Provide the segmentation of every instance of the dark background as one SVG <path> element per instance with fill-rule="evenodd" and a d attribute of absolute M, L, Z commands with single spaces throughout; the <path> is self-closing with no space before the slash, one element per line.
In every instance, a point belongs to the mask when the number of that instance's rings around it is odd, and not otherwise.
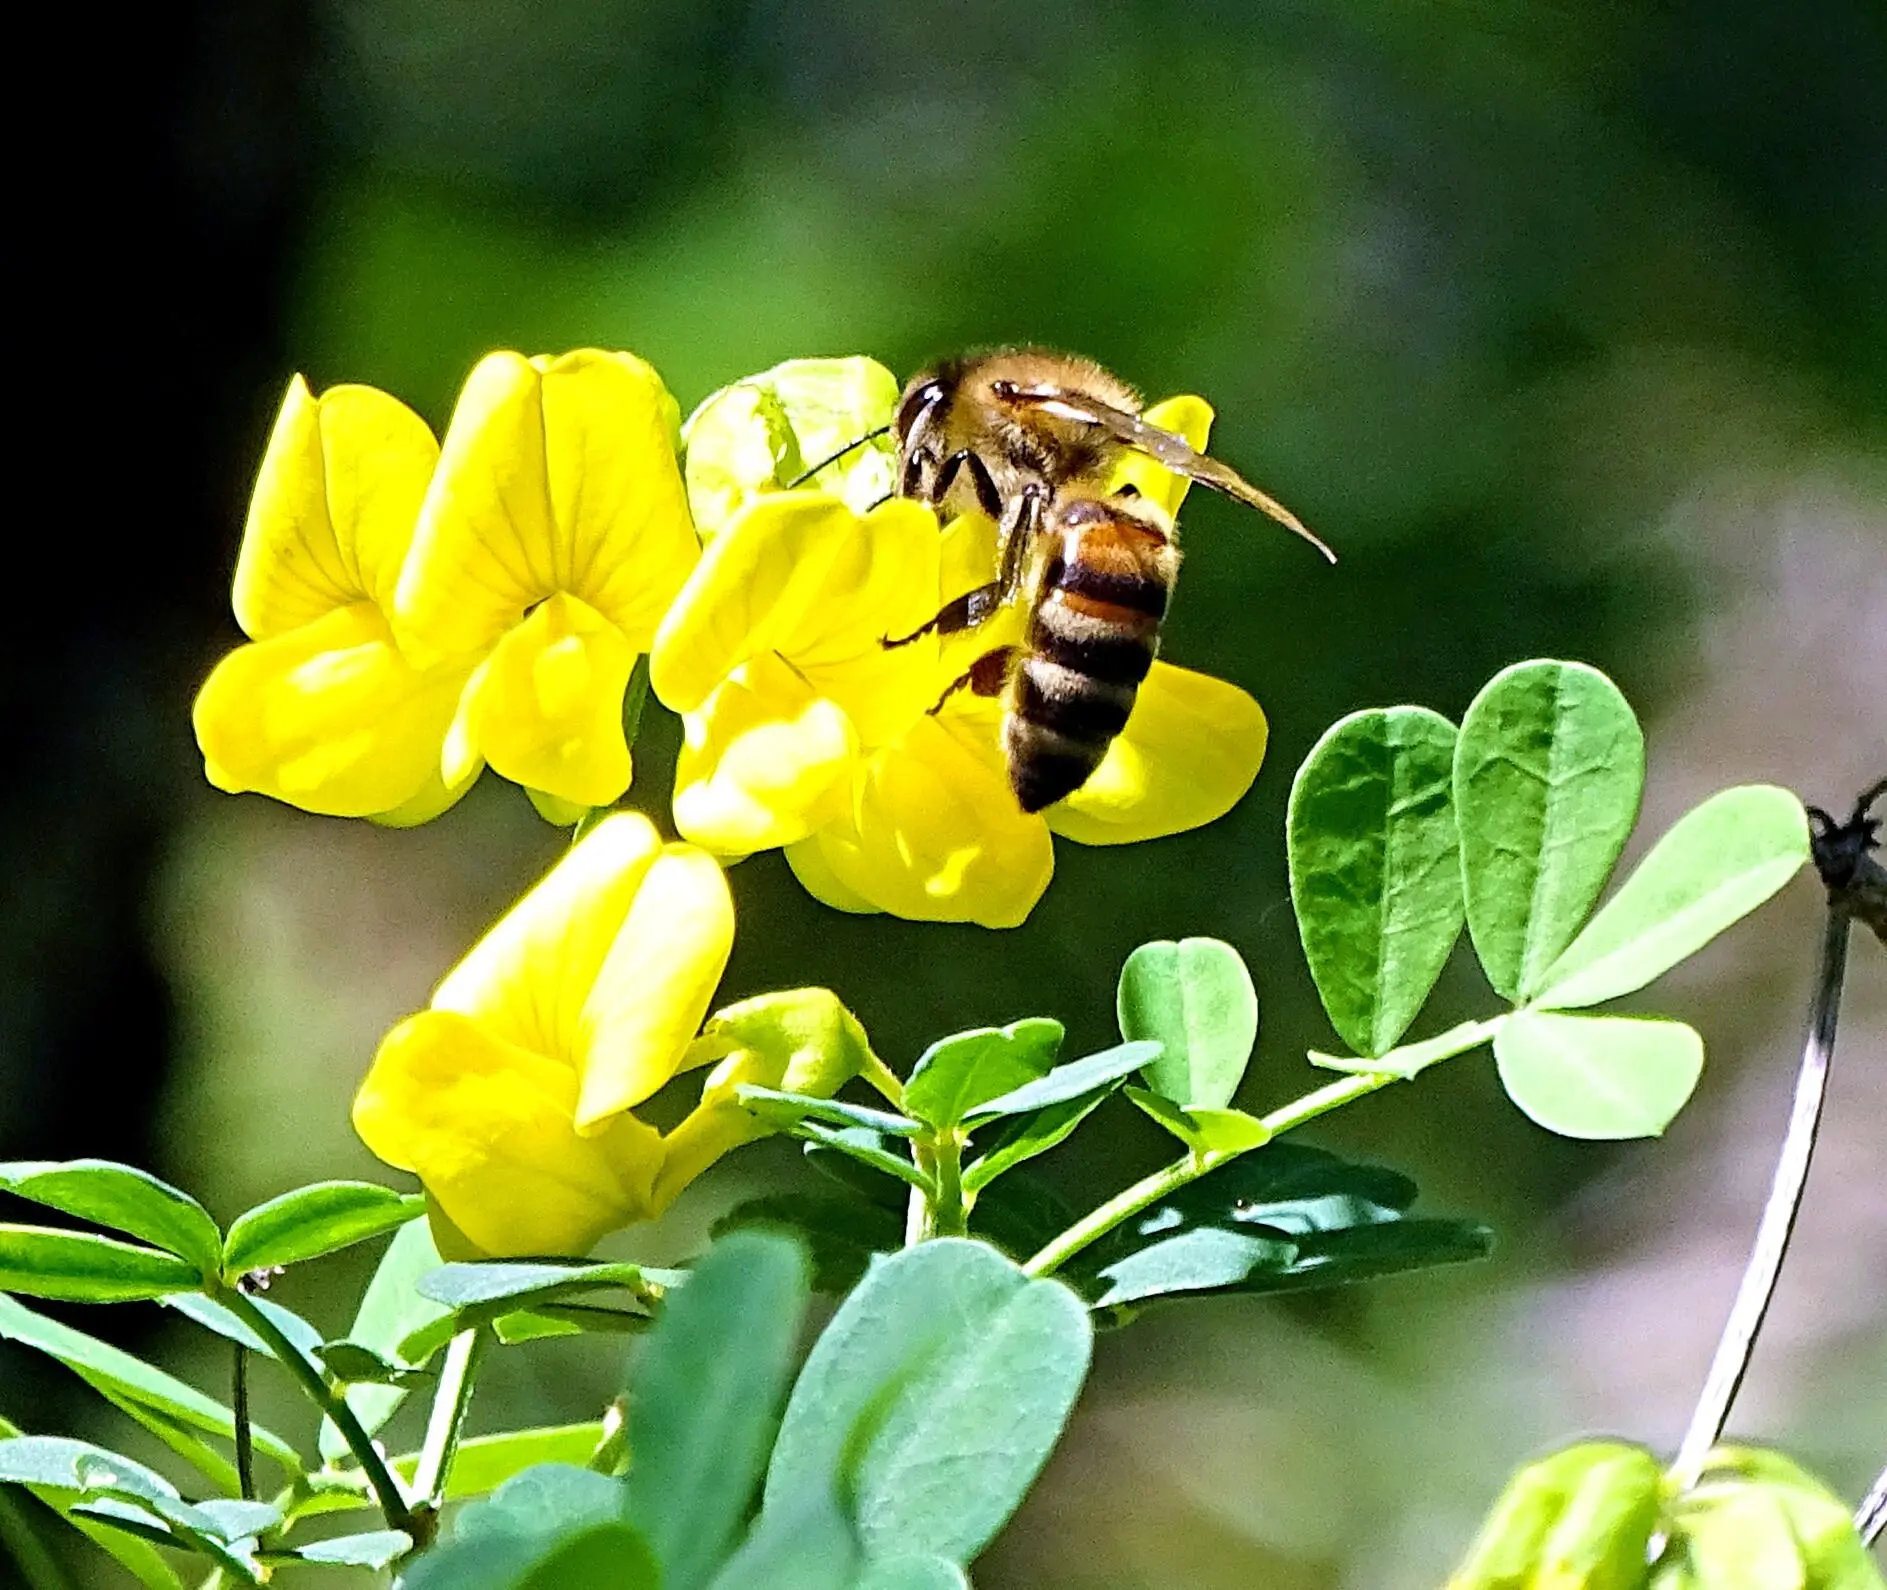
<path fill-rule="evenodd" d="M 845 995 L 895 1064 L 950 1027 L 1044 1012 L 1105 1043 L 1118 962 L 1142 939 L 1208 932 L 1237 942 L 1258 973 L 1267 1028 L 1246 1103 L 1299 1091 L 1302 1048 L 1328 1041 L 1292 937 L 1278 833 L 1290 771 L 1326 724 L 1352 707 L 1411 699 L 1456 715 L 1491 671 L 1524 655 L 1575 655 L 1612 671 L 1651 726 L 1650 832 L 1723 783 L 1772 778 L 1835 805 L 1879 771 L 1887 749 L 1887 36 L 1873 4 L 1462 4 L 934 5 L 600 0 L 232 4 L 49 16 L 47 108 L 16 160 L 19 217 L 13 602 L 0 667 L 11 768 L 0 788 L 0 1158 L 121 1157 L 187 1181 L 224 1216 L 301 1178 L 372 1171 L 344 1116 L 373 1045 L 561 843 L 495 780 L 431 829 L 394 835 L 208 791 L 188 731 L 190 695 L 234 633 L 225 598 L 249 477 L 288 374 L 382 384 L 442 426 L 461 377 L 488 347 L 626 346 L 655 361 L 683 404 L 785 356 L 869 352 L 901 372 L 965 344 L 1032 339 L 1093 354 L 1155 396 L 1194 389 L 1219 408 L 1215 447 L 1341 548 L 1337 570 L 1223 501 L 1194 499 L 1168 656 L 1243 683 L 1272 715 L 1272 758 L 1248 802 L 1209 831 L 1118 851 L 1061 845 L 1056 884 L 1025 928 L 1008 934 L 838 917 L 805 899 L 775 856 L 739 869 L 740 939 L 725 993 L 825 981 Z M 1535 1443 L 1600 1425 L 1668 1443 L 1680 1427 L 1762 1189 L 1806 985 L 1814 905 L 1805 884 L 1649 1003 L 1700 1023 L 1713 1049 L 1703 1095 L 1665 1144 L 1606 1149 L 1547 1138 L 1506 1106 L 1483 1059 L 1358 1109 L 1324 1138 L 1409 1168 L 1434 1204 L 1493 1217 L 1506 1241 L 1490 1266 L 1333 1297 L 1161 1315 L 1103 1344 L 1093 1395 L 1042 1490 L 978 1577 L 985 1585 L 1420 1584 L 1435 1579 L 1501 1472 Z M 1879 1064 L 1842 1094 L 1796 1271 L 1745 1416 L 1858 1490 L 1887 1448 L 1887 1199 L 1877 1141 L 1887 1086 Z M 495 1385 L 483 1418 L 577 1416 L 615 1368 L 549 1350 Z M 1126 1110 L 1049 1163 L 1070 1194 L 1108 1191 L 1163 1151 Z M 702 1188 L 642 1244 L 682 1251 L 747 1180 L 798 1173 L 769 1148 Z M 80 1417 L 68 1385 L 0 1356 L 0 1409 L 37 1429 Z M 1886 1021 L 1879 962 L 1857 964 L 1849 1049 L 1878 1061 Z M 674 734 L 658 723 L 631 798 L 661 814 Z M 1465 965 L 1446 982 L 1436 1022 L 1488 1008 Z M 152 1350 L 186 1350 L 130 1309 L 108 1327 Z M 340 1329 L 340 1292 L 301 1300 Z"/>

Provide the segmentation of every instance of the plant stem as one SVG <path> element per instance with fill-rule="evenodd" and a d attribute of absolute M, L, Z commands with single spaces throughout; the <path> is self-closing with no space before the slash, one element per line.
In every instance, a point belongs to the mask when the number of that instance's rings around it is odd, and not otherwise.
<path fill-rule="evenodd" d="M 1171 1193 L 1253 1149 L 1235 1149 L 1190 1155 L 1149 1175 L 1090 1212 L 1044 1247 L 1023 1266 L 1026 1272 L 1037 1277 L 1051 1274 L 1071 1257 L 1137 1213 Z M 1270 1139 L 1402 1079 L 1390 1071 L 1350 1075 L 1307 1094 L 1261 1118 Z"/>
<path fill-rule="evenodd" d="M 430 1538 L 430 1520 L 423 1524 L 416 1518 L 404 1492 L 379 1451 L 340 1392 L 329 1381 L 321 1369 L 308 1359 L 238 1287 L 219 1288 L 217 1299 L 250 1326 L 340 1432 L 376 1496 L 388 1526 L 411 1534 L 419 1546 Z"/>
<path fill-rule="evenodd" d="M 1819 974 L 1810 1013 L 1810 1028 L 1799 1070 L 1789 1122 L 1752 1249 L 1697 1404 L 1668 1475 L 1677 1492 L 1693 1488 L 1719 1438 L 1744 1377 L 1774 1291 L 1800 1205 L 1823 1107 L 1830 1059 L 1834 1047 L 1849 937 L 1849 915 L 1830 905 L 1823 934 Z"/>
<path fill-rule="evenodd" d="M 240 1495 L 245 1500 L 254 1500 L 253 1437 L 250 1419 L 246 1347 L 239 1342 L 233 1344 L 232 1387 L 232 1407 L 235 1455 Z"/>
<path fill-rule="evenodd" d="M 928 1237 L 960 1236 L 966 1233 L 968 1211 L 962 1189 L 962 1159 L 965 1140 L 961 1130 L 947 1128 L 938 1132 L 933 1146 L 932 1169 L 937 1191 L 929 1204 Z"/>
<path fill-rule="evenodd" d="M 482 1328 L 474 1327 L 456 1334 L 449 1343 L 435 1393 L 412 1485 L 422 1504 L 436 1513 L 442 1503 L 473 1388 L 485 1338 Z"/>
<path fill-rule="evenodd" d="M 1855 1513 L 1855 1526 L 1864 1546 L 1871 1547 L 1880 1537 L 1887 1522 L 1887 1468 L 1884 1467 Z"/>

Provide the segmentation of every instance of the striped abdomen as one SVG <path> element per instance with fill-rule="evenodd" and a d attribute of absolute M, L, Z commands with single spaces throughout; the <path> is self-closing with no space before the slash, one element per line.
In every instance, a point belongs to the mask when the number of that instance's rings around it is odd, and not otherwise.
<path fill-rule="evenodd" d="M 1139 684 L 1151 666 L 1179 557 L 1168 532 L 1150 517 L 1120 501 L 1083 498 L 1061 503 L 1052 512 L 1046 533 L 1052 542 L 1019 661 L 1013 666 L 1005 689 L 1004 747 L 1012 785 L 1024 812 L 1037 812 L 1082 786 L 1128 720 Z"/>

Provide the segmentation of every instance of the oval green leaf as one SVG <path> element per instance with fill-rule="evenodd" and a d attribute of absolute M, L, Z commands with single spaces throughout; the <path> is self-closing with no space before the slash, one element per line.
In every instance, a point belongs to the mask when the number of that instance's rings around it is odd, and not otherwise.
<path fill-rule="evenodd" d="M 1016 1508 L 1056 1442 L 1084 1378 L 1091 1349 L 1091 1328 L 1082 1302 L 1059 1282 L 1032 1280 L 995 1250 L 968 1239 L 938 1239 L 901 1252 L 877 1264 L 839 1310 L 814 1347 L 790 1398 L 767 1477 L 763 1514 L 791 1512 L 801 1496 L 829 1486 L 852 1499 L 855 1527 L 868 1555 L 938 1555 L 960 1563 L 972 1559 Z"/>
<path fill-rule="evenodd" d="M 101 1303 L 152 1299 L 197 1288 L 203 1279 L 194 1265 L 172 1254 L 87 1233 L 8 1224 L 0 1225 L 0 1290 L 63 1301 Z"/>
<path fill-rule="evenodd" d="M 1457 733 L 1450 721 L 1427 709 L 1407 706 L 1356 713 L 1334 725 L 1310 752 L 1293 783 L 1287 818 L 1290 886 L 1301 939 L 1312 975 L 1333 1027 L 1357 1053 L 1374 1057 L 1392 1048 L 1424 1004 L 1460 931 L 1464 908 L 1455 814 L 1450 803 Z"/>
<path fill-rule="evenodd" d="M 973 1128 L 1002 1117 L 1020 1115 L 1081 1099 L 1105 1090 L 1157 1059 L 1159 1045 L 1149 1042 L 1130 1042 L 1056 1067 L 1032 1081 L 978 1105 L 964 1116 L 965 1123 Z"/>
<path fill-rule="evenodd" d="M 236 1277 L 253 1270 L 291 1265 L 330 1253 L 389 1232 L 424 1213 L 424 1198 L 371 1183 L 352 1181 L 332 1181 L 299 1188 L 247 1211 L 231 1225 L 222 1258 L 226 1276 Z"/>
<path fill-rule="evenodd" d="M 728 1553 L 751 1502 L 789 1375 L 807 1291 L 807 1265 L 797 1243 L 778 1235 L 747 1230 L 717 1241 L 664 1308 L 635 1367 L 629 1418 L 635 1457 L 626 1484 L 626 1517 L 640 1530 L 660 1565 L 663 1590 L 699 1590 Z"/>
<path fill-rule="evenodd" d="M 1233 947 L 1214 938 L 1190 938 L 1179 941 L 1158 941 L 1140 945 L 1123 964 L 1117 991 L 1117 1019 L 1124 1039 L 1161 1043 L 1164 1053 L 1143 1068 L 1148 1087 L 1183 1107 L 1221 1108 L 1230 1102 L 1249 1064 L 1258 1029 L 1258 999 L 1248 968 Z"/>
<path fill-rule="evenodd" d="M 1532 998 L 1546 971 L 1577 932 L 1609 876 L 1637 817 L 1644 781 L 1644 739 L 1636 715 L 1608 677 L 1588 665 L 1548 660 L 1522 663 L 1499 673 L 1478 695 L 1465 716 L 1455 754 L 1453 778 L 1468 926 L 1479 959 L 1495 991 L 1515 1003 Z"/>
<path fill-rule="evenodd" d="M 1494 1049 L 1501 1081 L 1512 1101 L 1537 1124 L 1566 1137 L 1599 1140 L 1627 1139 L 1660 1135 L 1691 1095 L 1701 1074 L 1704 1052 L 1701 1036 L 1684 1023 L 1651 1018 L 1599 1017 L 1528 1010 L 1515 1013 L 1495 1034 Z"/>
<path fill-rule="evenodd" d="M 0 1189 L 66 1213 L 131 1235 L 195 1264 L 205 1277 L 217 1275 L 223 1238 L 203 1206 L 182 1191 L 135 1167 L 95 1159 L 65 1162 L 19 1162 L 0 1165 Z"/>
<path fill-rule="evenodd" d="M 1581 1008 L 1621 996 L 1647 985 L 1778 891 L 1809 860 L 1809 833 L 1805 811 L 1795 794 L 1774 786 L 1743 786 L 1723 791 L 1686 814 L 1662 837 L 1620 889 L 1565 952 L 1546 971 L 1533 1003 L 1546 1008 Z"/>
<path fill-rule="evenodd" d="M 964 1120 L 980 1106 L 1047 1074 L 1053 1065 L 1065 1032 L 1060 1022 L 1045 1018 L 1027 1018 L 1004 1027 L 976 1029 L 950 1036 L 935 1043 L 920 1057 L 905 1087 L 903 1104 L 907 1114 L 935 1128 L 948 1128 Z"/>
<path fill-rule="evenodd" d="M 418 1292 L 418 1278 L 442 1266 L 427 1220 L 415 1220 L 400 1228 L 389 1243 L 360 1302 L 346 1339 L 414 1368 L 414 1361 L 399 1357 L 400 1344 L 412 1334 L 451 1317 L 449 1307 Z M 402 1403 L 408 1392 L 400 1386 L 358 1385 L 347 1388 L 346 1401 L 369 1434 L 377 1433 Z M 345 1459 L 350 1449 L 333 1422 L 323 1419 L 320 1437 L 320 1454 L 331 1463 Z"/>

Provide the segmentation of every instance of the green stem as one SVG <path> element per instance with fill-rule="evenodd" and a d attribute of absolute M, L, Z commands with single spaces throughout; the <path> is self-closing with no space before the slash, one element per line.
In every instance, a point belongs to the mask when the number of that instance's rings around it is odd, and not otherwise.
<path fill-rule="evenodd" d="M 1887 1468 L 1883 1468 L 1855 1514 L 1854 1524 L 1864 1546 L 1871 1548 L 1880 1537 L 1887 1522 Z"/>
<path fill-rule="evenodd" d="M 627 1394 L 615 1398 L 605 1411 L 602 1436 L 586 1465 L 593 1471 L 613 1477 L 627 1455 Z"/>
<path fill-rule="evenodd" d="M 1398 1081 L 1411 1080 L 1417 1067 L 1398 1067 L 1395 1057 L 1405 1053 L 1418 1056 L 1420 1068 L 1487 1043 L 1506 1016 L 1463 1024 L 1444 1034 L 1382 1057 L 1375 1069 L 1351 1074 L 1304 1095 L 1261 1118 L 1267 1141 Z M 1050 1275 L 1066 1261 L 1140 1211 L 1234 1159 L 1263 1146 L 1263 1141 L 1250 1148 L 1210 1150 L 1188 1156 L 1155 1172 L 1111 1198 L 1056 1237 L 1027 1262 L 1023 1269 L 1032 1276 Z"/>
<path fill-rule="evenodd" d="M 958 1236 L 966 1234 L 968 1209 L 962 1187 L 962 1159 L 965 1142 L 963 1134 L 956 1129 L 944 1129 L 938 1133 L 932 1148 L 932 1171 L 937 1191 L 930 1202 L 927 1237 Z"/>
<path fill-rule="evenodd" d="M 342 1395 L 317 1365 L 310 1361 L 238 1287 L 217 1288 L 217 1299 L 250 1326 L 322 1411 L 334 1423 L 357 1461 L 381 1508 L 386 1523 L 413 1536 L 417 1544 L 425 1544 L 431 1533 L 429 1519 L 425 1525 L 416 1518 L 405 1494 L 378 1449 Z"/>
<path fill-rule="evenodd" d="M 632 749 L 639 734 L 640 725 L 650 692 L 650 663 L 647 653 L 638 656 L 626 687 L 622 719 L 625 742 Z"/>
<path fill-rule="evenodd" d="M 1801 1202 L 1824 1103 L 1829 1065 L 1835 1041 L 1848 944 L 1850 917 L 1832 902 L 1825 923 L 1818 980 L 1811 1007 L 1810 1028 L 1799 1071 L 1789 1122 L 1752 1249 L 1697 1404 L 1667 1478 L 1676 1492 L 1693 1488 L 1721 1434 L 1745 1374 L 1776 1285 Z"/>
<path fill-rule="evenodd" d="M 412 1488 L 423 1504 L 435 1513 L 443 1503 L 452 1464 L 458 1446 L 485 1339 L 484 1331 L 476 1327 L 456 1334 L 448 1346 L 431 1407 L 428 1424 L 414 1476 Z"/>
<path fill-rule="evenodd" d="M 234 1448 L 240 1495 L 245 1500 L 254 1500 L 253 1435 L 250 1418 L 246 1347 L 239 1342 L 233 1344 L 232 1391 L 232 1409 L 234 1436 Z"/>

